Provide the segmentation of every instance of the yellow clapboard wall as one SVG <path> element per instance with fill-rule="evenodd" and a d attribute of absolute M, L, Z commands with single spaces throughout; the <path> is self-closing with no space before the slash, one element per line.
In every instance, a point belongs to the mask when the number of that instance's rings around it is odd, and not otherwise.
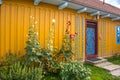
<path fill-rule="evenodd" d="M 77 31 L 78 31 L 79 35 L 79 51 L 74 55 L 77 55 L 77 59 L 85 58 L 85 20 L 87 19 L 94 20 L 96 19 L 95 16 L 91 17 L 89 13 L 85 13 L 77 14 L 78 13 L 74 10 L 70 9 L 58 10 L 57 6 L 52 5 L 43 3 L 41 3 L 37 6 L 34 6 L 33 4 L 33 0 L 3 0 L 3 4 L 0 7 L 0 57 L 2 58 L 6 54 L 10 52 L 14 54 L 15 53 L 21 55 L 25 54 L 25 50 L 24 49 L 26 45 L 26 43 L 25 43 L 27 39 L 28 29 L 30 25 L 30 16 L 34 16 L 35 18 L 35 20 L 37 20 L 39 24 L 38 25 L 39 36 L 40 44 L 41 47 L 45 47 L 47 44 L 47 37 L 49 33 L 52 23 L 52 19 L 56 19 L 55 28 L 54 37 L 55 35 L 54 42 L 54 46 L 59 49 L 61 48 L 62 40 L 63 37 L 65 32 L 67 20 L 68 21 L 70 20 L 72 24 L 71 23 L 70 29 L 70 33 L 73 34 Z M 115 30 L 117 25 L 120 25 L 120 22 L 116 21 L 110 21 L 112 20 L 108 18 L 102 19 L 100 18 L 98 21 L 98 54 L 101 57 L 106 56 L 110 56 L 115 53 L 118 52 L 120 52 L 120 45 L 117 45 L 116 42 L 116 32 Z M 80 28 L 76 28 L 76 21 L 76 17 L 79 18 L 78 24 L 77 26 Z M 101 35 L 102 37 L 102 39 L 99 38 Z M 80 30 L 75 30 L 78 29 Z"/>

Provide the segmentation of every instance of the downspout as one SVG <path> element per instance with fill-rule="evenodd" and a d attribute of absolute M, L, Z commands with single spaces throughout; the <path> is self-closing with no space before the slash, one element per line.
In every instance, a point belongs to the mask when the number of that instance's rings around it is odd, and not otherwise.
<path fill-rule="evenodd" d="M 83 63 L 85 60 L 85 46 L 84 48 L 85 42 L 85 33 L 84 35 L 85 31 L 85 21 L 83 17 L 82 18 L 82 51 Z"/>

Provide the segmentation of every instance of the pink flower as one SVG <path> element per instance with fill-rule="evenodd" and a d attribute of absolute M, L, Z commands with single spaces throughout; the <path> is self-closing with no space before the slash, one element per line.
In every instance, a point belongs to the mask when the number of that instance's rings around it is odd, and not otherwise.
<path fill-rule="evenodd" d="M 76 34 L 70 34 L 70 38 L 73 39 L 74 39 L 75 35 Z"/>

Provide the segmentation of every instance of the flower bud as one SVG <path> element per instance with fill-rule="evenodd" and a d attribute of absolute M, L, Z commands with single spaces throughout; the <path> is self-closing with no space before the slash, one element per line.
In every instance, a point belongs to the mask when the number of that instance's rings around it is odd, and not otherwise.
<path fill-rule="evenodd" d="M 52 19 L 52 23 L 55 23 L 55 19 Z"/>

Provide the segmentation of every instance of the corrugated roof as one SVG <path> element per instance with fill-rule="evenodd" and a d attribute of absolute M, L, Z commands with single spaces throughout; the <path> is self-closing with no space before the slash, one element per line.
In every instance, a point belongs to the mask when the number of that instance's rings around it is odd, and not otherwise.
<path fill-rule="evenodd" d="M 74 3 L 83 5 L 84 6 L 93 8 L 98 10 L 107 12 L 113 14 L 120 16 L 120 9 L 111 5 L 107 4 L 108 3 L 103 4 L 103 2 L 98 0 L 67 0 Z"/>

